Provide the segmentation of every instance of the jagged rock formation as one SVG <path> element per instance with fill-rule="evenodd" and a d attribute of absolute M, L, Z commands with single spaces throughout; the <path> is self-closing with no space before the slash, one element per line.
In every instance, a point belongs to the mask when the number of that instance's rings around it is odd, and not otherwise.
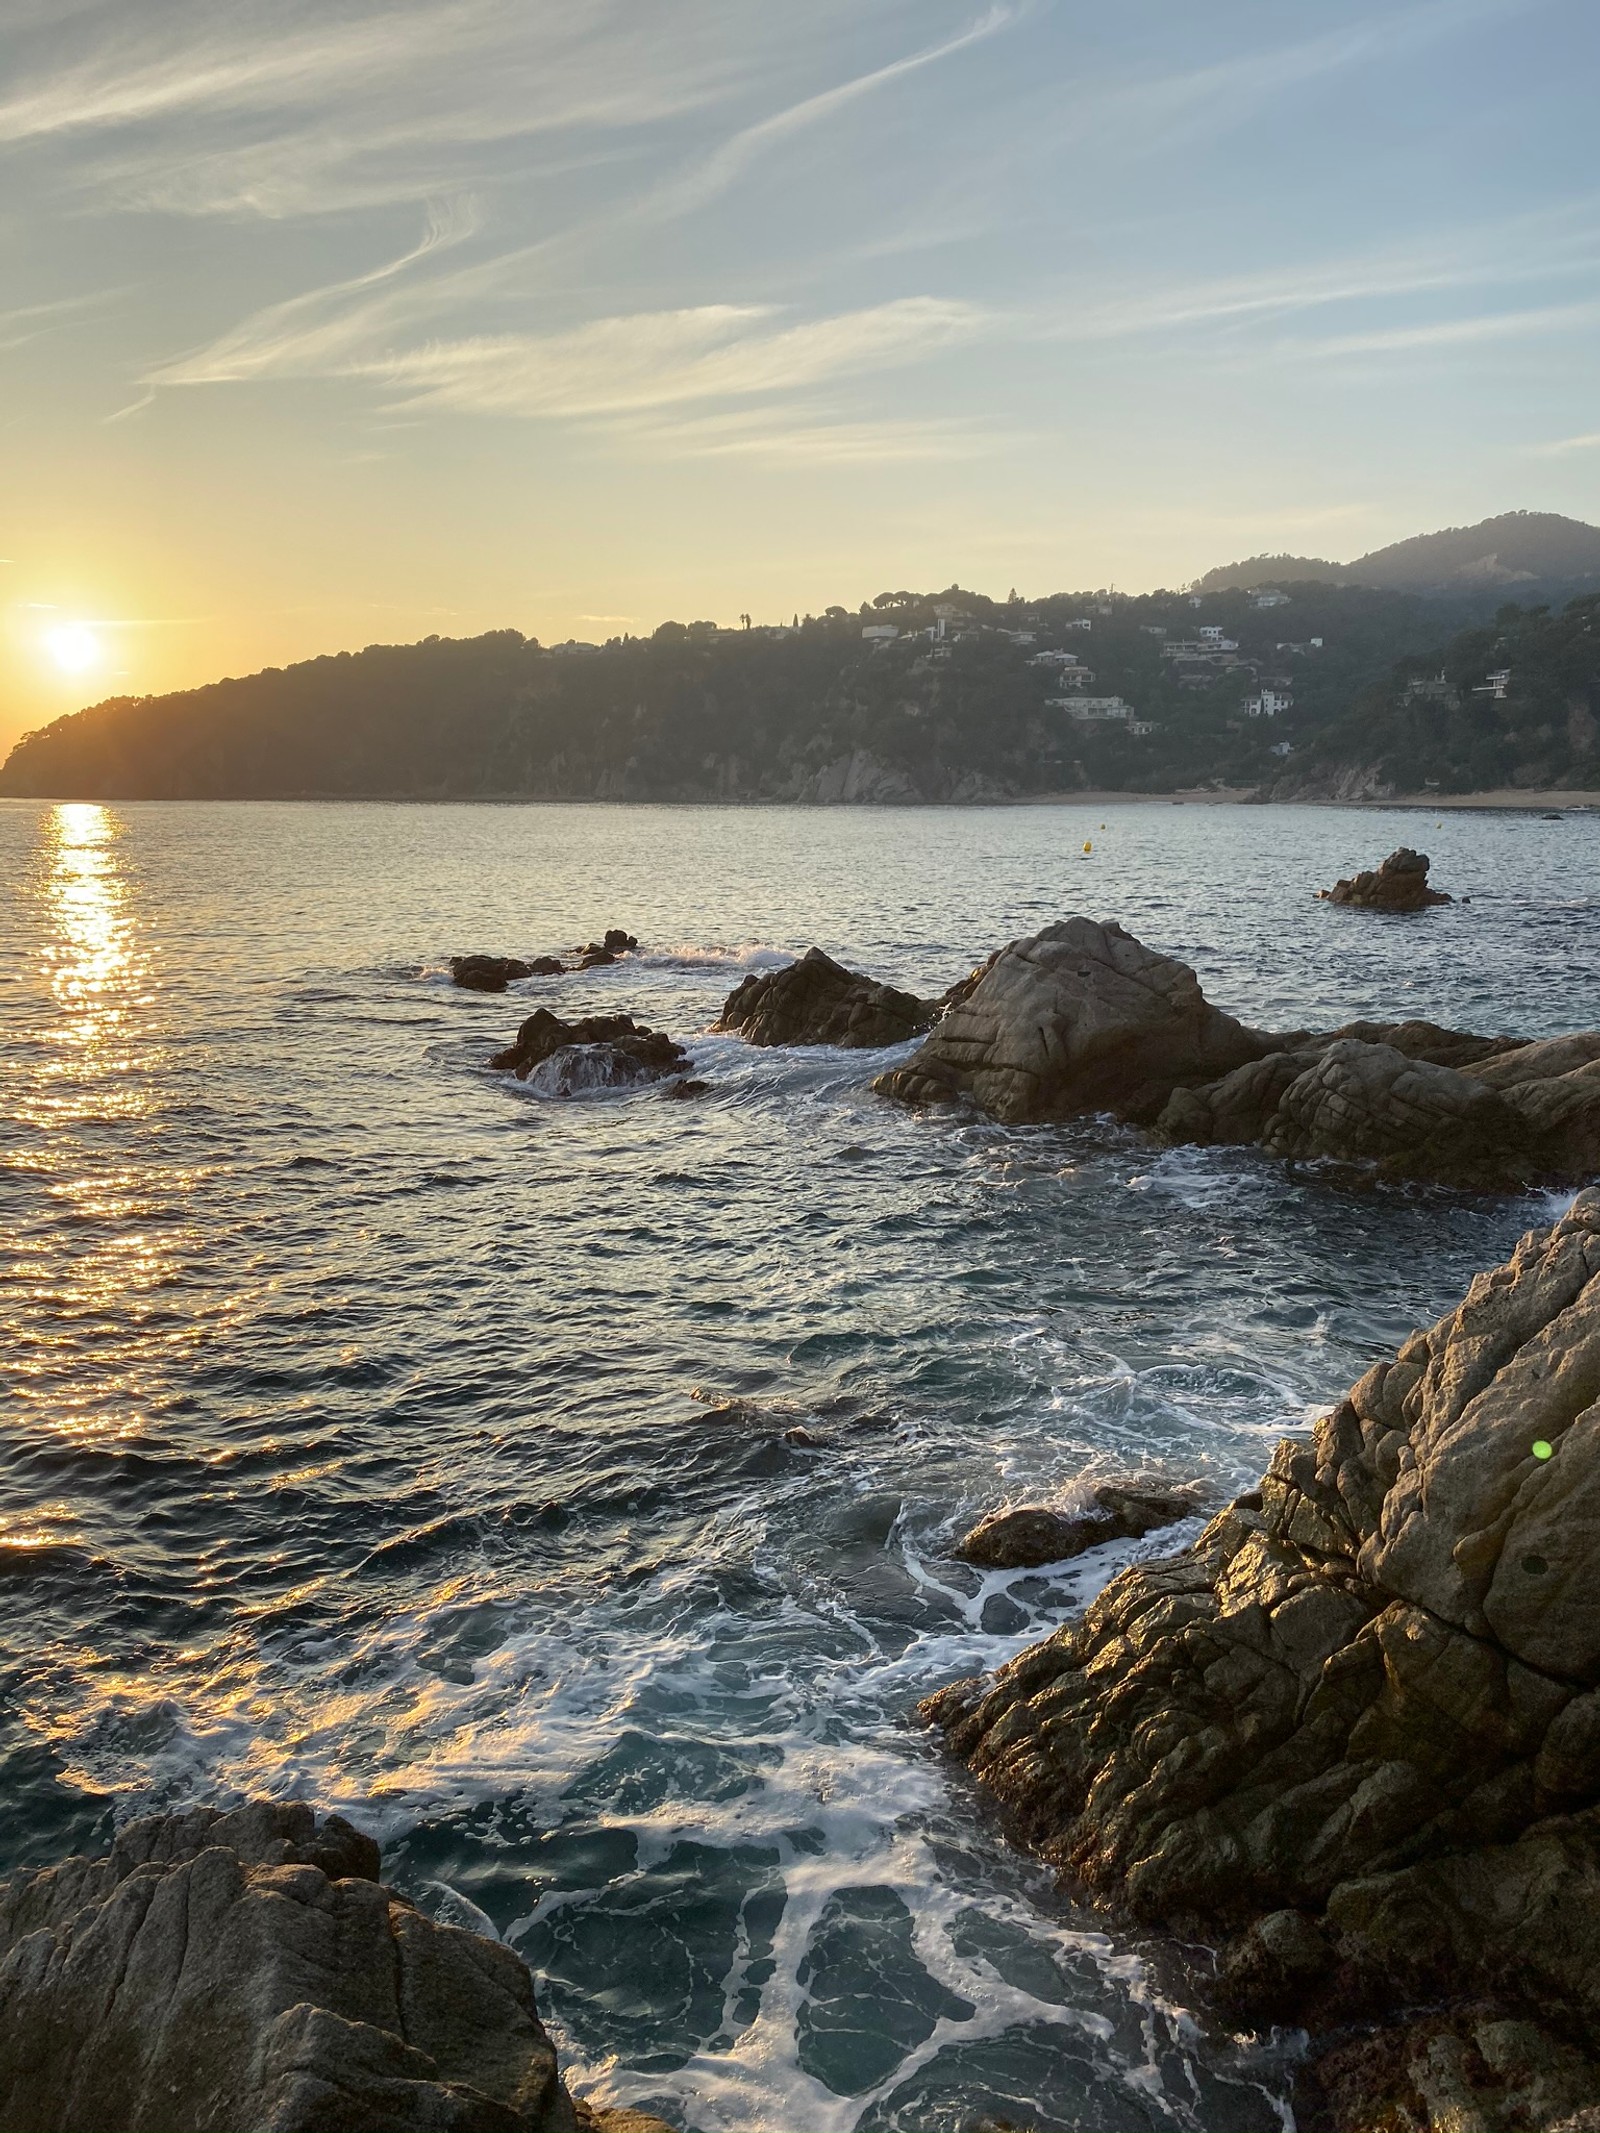
<path fill-rule="evenodd" d="M 687 1051 L 664 1033 L 639 1025 L 627 1014 L 583 1017 L 569 1023 L 540 1007 L 522 1023 L 512 1044 L 494 1055 L 488 1064 L 530 1082 L 545 1095 L 570 1095 L 602 1089 L 640 1086 L 684 1073 L 690 1063 Z"/>
<path fill-rule="evenodd" d="M 1095 1488 L 1085 1506 L 1075 1509 L 1045 1505 L 1010 1506 L 988 1514 L 962 1537 L 954 1552 L 959 1559 L 979 1568 L 1010 1569 L 1036 1567 L 1073 1558 L 1089 1549 L 1119 1538 L 1138 1538 L 1195 1514 L 1200 1502 L 1194 1491 L 1182 1488 L 1163 1490 L 1107 1484 Z"/>
<path fill-rule="evenodd" d="M 872 1083 L 876 1090 L 910 1103 L 932 1103 L 967 1096 L 1003 1123 L 1021 1123 L 1104 1109 L 1140 1123 L 1153 1120 L 1177 1085 L 1211 1081 L 1282 1044 L 1247 1028 L 1207 1003 L 1192 969 L 1151 950 L 1118 927 L 1075 916 L 1007 947 L 992 960 L 968 995 L 954 1004 L 913 1058 Z"/>
<path fill-rule="evenodd" d="M 1467 1992 L 1531 2002 L 1591 2066 L 1600 2053 L 1600 1606 L 1593 1575 L 1600 1544 L 1600 1192 L 1586 1192 L 1553 1228 L 1525 1236 L 1509 1263 L 1475 1279 L 1462 1306 L 1367 1373 L 1307 1443 L 1281 1443 L 1259 1494 L 1239 1499 L 1178 1557 L 1125 1571 L 1076 1622 L 985 1681 L 958 1682 L 923 1707 L 1031 1842 L 1074 1878 L 1147 1919 L 1253 1927 L 1233 1971 L 1277 2007 L 1365 1995 L 1369 2005 Z M 1486 2126 L 1542 2125 L 1515 2105 Z M 1352 2124 L 1468 2124 L 1412 2115 Z"/>
<path fill-rule="evenodd" d="M 575 2133 L 607 2122 L 568 2097 L 522 1961 L 506 1946 L 431 1920 L 377 1881 L 378 1847 L 335 1815 L 319 1821 L 308 1806 L 259 1802 L 231 1812 L 202 1808 L 132 1823 L 108 1856 L 20 1874 L 0 1891 L 0 2128 L 6 2133 L 438 2133 Z"/>
<path fill-rule="evenodd" d="M 1410 912 L 1454 902 L 1452 896 L 1428 887 L 1429 856 L 1403 846 L 1390 853 L 1376 870 L 1365 870 L 1352 877 L 1339 880 L 1331 890 L 1318 891 L 1319 898 L 1337 905 L 1391 912 Z"/>
<path fill-rule="evenodd" d="M 752 973 L 730 993 L 713 1028 L 738 1034 L 756 1046 L 823 1045 L 877 1049 L 902 1042 L 927 1030 L 938 1014 L 938 1005 L 848 970 L 816 947 L 781 969 Z"/>

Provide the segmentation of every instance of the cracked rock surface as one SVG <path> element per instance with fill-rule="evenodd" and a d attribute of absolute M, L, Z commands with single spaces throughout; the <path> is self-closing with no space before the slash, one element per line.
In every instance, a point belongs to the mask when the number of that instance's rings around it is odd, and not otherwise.
<path fill-rule="evenodd" d="M 1508 1263 L 1476 1278 L 1460 1307 L 1369 1371 L 1307 1441 L 1280 1443 L 1258 1496 L 1239 1499 L 1179 1556 L 1126 1570 L 1077 1621 L 987 1679 L 955 1683 L 922 1707 L 1034 1846 L 1076 1880 L 1150 1921 L 1247 1930 L 1233 1967 L 1276 2012 L 1356 1983 L 1381 2005 L 1482 1990 L 1514 2001 L 1550 2048 L 1530 2055 L 1509 2030 L 1419 2032 L 1402 2053 L 1416 2112 L 1371 2120 L 1342 2107 L 1328 2123 L 1406 2128 L 1478 2125 L 1424 2100 L 1509 2052 L 1517 2098 L 1560 2095 L 1568 2109 L 1589 2101 L 1569 2062 L 1575 2051 L 1600 2096 L 1600 1377 L 1600 1192 L 1585 1192 L 1553 1227 L 1525 1235 Z M 1544 2103 L 1490 2098 L 1484 2129 L 1545 2125 Z"/>
<path fill-rule="evenodd" d="M 583 2122 L 558 2078 L 555 2051 L 537 2016 L 530 1973 L 510 1948 L 431 1920 L 377 1882 L 378 1848 L 335 1815 L 319 1822 L 308 1806 L 256 1803 L 228 1814 L 205 1808 L 130 1824 L 106 1859 L 77 1859 L 16 1877 L 0 1891 L 0 2126 L 13 2133 L 383 2133 L 573 2133 Z"/>
<path fill-rule="evenodd" d="M 910 1103 L 933 1103 L 965 1096 L 1003 1123 L 1049 1120 L 1104 1109 L 1139 1123 L 1153 1120 L 1176 1086 L 1213 1080 L 1280 1047 L 1280 1041 L 1250 1030 L 1208 1003 L 1191 968 L 1152 950 L 1118 927 L 1075 916 L 1009 945 L 990 961 L 965 998 L 956 999 L 916 1055 L 872 1084 L 880 1092 Z"/>

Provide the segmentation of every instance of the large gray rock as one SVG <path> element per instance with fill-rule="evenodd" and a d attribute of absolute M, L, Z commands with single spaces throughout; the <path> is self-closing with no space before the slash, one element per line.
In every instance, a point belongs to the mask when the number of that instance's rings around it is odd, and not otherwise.
<path fill-rule="evenodd" d="M 1548 1165 L 1540 1136 L 1502 1096 L 1469 1073 L 1409 1057 L 1388 1045 L 1341 1038 L 1284 1086 L 1260 1131 L 1263 1147 L 1285 1158 L 1320 1158 L 1371 1163 L 1380 1174 L 1438 1181 L 1490 1190 L 1513 1189 L 1543 1175 Z"/>
<path fill-rule="evenodd" d="M 1011 944 L 994 959 L 965 999 L 955 1002 L 913 1058 L 872 1083 L 876 1090 L 910 1103 L 934 1103 L 966 1096 L 996 1119 L 1015 1124 L 1104 1110 L 1140 1123 L 1154 1119 L 1176 1086 L 1208 1082 L 1280 1046 L 1208 1004 L 1189 966 L 1151 950 L 1118 927 L 1076 916 Z"/>
<path fill-rule="evenodd" d="M 376 1881 L 377 1848 L 334 1815 L 320 1822 L 305 1805 L 255 1804 L 231 1814 L 202 1809 L 131 1824 L 109 1856 L 18 1875 L 0 1893 L 0 2129 L 8 2133 L 419 2133 L 571 2133 L 585 2123 L 558 2078 L 555 2051 L 536 2013 L 531 1978 L 517 1955 L 498 1943 L 432 1921 Z"/>
<path fill-rule="evenodd" d="M 1600 1032 L 1586 1032 L 1518 1046 L 1468 1066 L 1464 1071 L 1497 1094 L 1522 1116 L 1545 1150 L 1548 1167 L 1563 1178 L 1588 1178 L 1600 1173 Z"/>

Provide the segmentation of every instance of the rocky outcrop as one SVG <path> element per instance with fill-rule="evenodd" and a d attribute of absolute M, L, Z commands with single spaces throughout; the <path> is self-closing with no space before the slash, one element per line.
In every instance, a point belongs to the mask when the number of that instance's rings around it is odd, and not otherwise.
<path fill-rule="evenodd" d="M 1482 1190 L 1512 1190 L 1551 1169 L 1536 1129 L 1500 1095 L 1467 1073 L 1409 1058 L 1391 1046 L 1346 1039 L 1333 1042 L 1283 1088 L 1258 1134 L 1268 1152 L 1288 1158 L 1325 1158 L 1373 1165 L 1380 1175 L 1442 1181 Z"/>
<path fill-rule="evenodd" d="M 1207 1086 L 1176 1090 L 1156 1122 L 1156 1133 L 1168 1142 L 1206 1145 L 1260 1142 L 1269 1152 L 1291 1159 L 1360 1164 L 1382 1176 L 1428 1180 L 1470 1189 L 1505 1190 L 1541 1182 L 1576 1183 L 1600 1175 L 1600 1032 L 1541 1041 L 1475 1037 L 1416 1022 L 1396 1025 L 1357 1023 L 1328 1037 L 1299 1039 Z"/>
<path fill-rule="evenodd" d="M 487 2133 L 572 2133 L 595 2119 L 575 2108 L 558 2075 L 555 2050 L 538 2017 L 530 1974 L 509 1947 L 433 1921 L 377 1881 L 378 1848 L 335 1815 L 319 1821 L 307 1805 L 256 1804 L 228 1813 L 202 1808 L 130 1824 L 108 1856 L 20 1874 L 0 1891 L 0 2129 L 13 2133 Z"/>
<path fill-rule="evenodd" d="M 616 963 L 622 955 L 638 950 L 638 939 L 621 928 L 610 928 L 601 939 L 569 951 L 576 960 L 569 965 L 556 955 L 544 954 L 527 961 L 518 958 L 479 954 L 451 957 L 448 964 L 454 984 L 467 989 L 494 993 L 503 992 L 509 983 L 533 976 L 565 975 L 569 969 L 582 970 Z"/>
<path fill-rule="evenodd" d="M 931 1027 L 939 1006 L 849 970 L 814 946 L 795 962 L 776 970 L 756 972 L 745 978 L 728 997 L 713 1028 L 738 1034 L 756 1046 L 825 1045 L 861 1048 L 881 1048 L 906 1041 Z"/>
<path fill-rule="evenodd" d="M 1319 898 L 1334 904 L 1363 909 L 1394 912 L 1411 912 L 1455 901 L 1451 896 L 1428 887 L 1429 857 L 1404 846 L 1391 853 L 1376 870 L 1365 870 L 1353 877 L 1339 880 L 1331 890 L 1318 891 Z"/>
<path fill-rule="evenodd" d="M 534 974 L 534 966 L 517 958 L 478 954 L 450 957 L 449 966 L 452 980 L 458 987 L 488 993 L 505 992 L 508 982 L 522 979 Z"/>
<path fill-rule="evenodd" d="M 1193 1515 L 1200 1501 L 1193 1491 L 1182 1488 L 1159 1490 L 1108 1484 L 1096 1487 L 1082 1508 L 1030 1505 L 1007 1507 L 986 1515 L 960 1540 L 954 1551 L 958 1559 L 984 1569 L 1028 1568 L 1068 1560 L 1092 1548 L 1120 1538 L 1137 1538 Z"/>
<path fill-rule="evenodd" d="M 1250 1030 L 1207 1003 L 1192 969 L 1149 949 L 1118 926 L 1076 916 L 1012 944 L 994 958 L 965 998 L 953 1005 L 912 1059 L 873 1082 L 874 1089 L 909 1103 L 928 1104 L 966 1096 L 1003 1123 L 1020 1123 L 1106 1109 L 1135 1122 L 1152 1122 L 1177 1086 L 1211 1081 L 1281 1046 L 1281 1042 Z"/>
<path fill-rule="evenodd" d="M 664 1033 L 637 1024 L 626 1014 L 582 1017 L 570 1023 L 541 1007 L 522 1023 L 512 1044 L 491 1057 L 490 1067 L 510 1072 L 547 1095 L 562 1096 L 643 1085 L 684 1074 L 691 1063 L 687 1051 Z"/>
<path fill-rule="evenodd" d="M 1585 1181 L 1600 1172 L 1600 1031 L 1539 1042 L 1455 1031 L 1426 1021 L 1354 1022 L 1332 1032 L 1271 1034 L 1249 1029 L 1207 1002 L 1192 969 L 1145 946 L 1116 926 L 1076 917 L 1003 949 L 947 995 L 945 1013 L 918 1052 L 872 1083 L 879 1092 L 917 1105 L 966 1098 L 1005 1123 L 1021 1123 L 1101 1110 L 1146 1126 L 1171 1143 L 1258 1143 L 1286 1159 L 1357 1165 L 1378 1175 L 1485 1190 Z"/>
<path fill-rule="evenodd" d="M 1260 1491 L 1228 1507 L 1181 1555 L 1119 1575 L 1083 1617 L 987 1680 L 956 1683 L 923 1707 L 1033 1845 L 1078 1882 L 1149 1920 L 1249 1930 L 1233 1961 L 1233 1985 L 1275 2005 L 1382 2008 L 1477 1992 L 1569 2037 L 1587 2063 L 1600 2051 L 1600 1540 L 1600 1192 L 1585 1192 L 1554 1227 L 1525 1236 L 1508 1264 L 1476 1278 L 1460 1308 L 1369 1371 L 1307 1441 L 1280 1444 Z M 1357 2121 L 1398 2127 L 1469 2122 L 1398 2117 Z"/>

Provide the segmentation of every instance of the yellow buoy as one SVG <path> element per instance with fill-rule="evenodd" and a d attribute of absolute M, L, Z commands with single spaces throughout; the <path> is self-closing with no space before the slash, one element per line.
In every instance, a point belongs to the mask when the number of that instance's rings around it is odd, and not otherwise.
<path fill-rule="evenodd" d="M 1085 855 L 1090 854 L 1093 849 L 1092 841 L 1086 840 L 1082 848 Z"/>

